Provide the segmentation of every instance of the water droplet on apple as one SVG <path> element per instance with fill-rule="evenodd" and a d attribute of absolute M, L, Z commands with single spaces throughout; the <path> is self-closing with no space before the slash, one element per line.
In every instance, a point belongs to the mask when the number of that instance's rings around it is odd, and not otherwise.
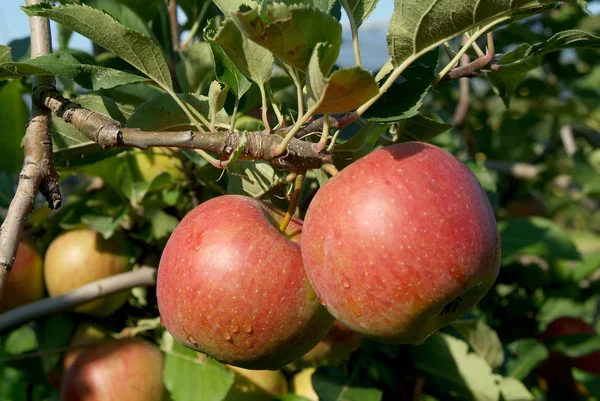
<path fill-rule="evenodd" d="M 253 327 L 251 322 L 246 322 L 248 323 L 244 323 L 243 328 L 244 332 L 250 334 L 253 332 Z"/>
<path fill-rule="evenodd" d="M 350 288 L 350 284 L 348 280 L 345 280 L 343 283 L 343 287 L 346 289 L 349 289 Z"/>
<path fill-rule="evenodd" d="M 225 330 L 224 334 L 223 332 L 223 337 L 225 340 L 226 341 L 230 342 L 232 339 L 232 337 L 230 333 L 228 332 L 230 331 Z"/>
<path fill-rule="evenodd" d="M 188 338 L 188 342 L 194 346 L 197 346 L 198 344 L 195 339 L 194 337 L 190 336 Z"/>
<path fill-rule="evenodd" d="M 201 246 L 202 245 L 197 245 L 194 249 L 193 248 L 194 252 L 198 252 L 200 250 Z"/>
<path fill-rule="evenodd" d="M 234 323 L 232 327 L 232 333 L 235 334 L 239 333 L 240 330 L 239 325 Z"/>

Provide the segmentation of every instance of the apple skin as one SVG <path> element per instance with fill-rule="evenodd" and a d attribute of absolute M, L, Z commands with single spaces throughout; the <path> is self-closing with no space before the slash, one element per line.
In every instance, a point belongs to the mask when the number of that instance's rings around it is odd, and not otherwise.
<path fill-rule="evenodd" d="M 338 320 L 336 320 L 333 326 L 326 336 L 311 350 L 299 359 L 293 362 L 288 366 L 293 369 L 308 367 L 325 366 L 332 366 L 339 365 L 347 361 L 352 353 L 358 349 L 362 340 L 362 335 L 353 331 Z"/>
<path fill-rule="evenodd" d="M 595 328 L 579 318 L 564 316 L 556 319 L 551 322 L 543 333 L 539 336 L 539 340 L 543 342 L 557 336 L 563 336 L 583 334 L 597 334 Z M 600 376 L 600 350 L 598 350 L 582 356 L 570 358 L 572 366 L 596 375 Z"/>
<path fill-rule="evenodd" d="M 267 369 L 274 370 L 300 357 L 314 347 L 327 333 L 335 320 L 320 304 L 304 272 L 299 244 L 302 225 L 300 220 L 292 219 L 284 235 L 277 228 L 285 213 L 261 202 L 244 196 L 226 195 L 209 200 L 193 209 L 178 225 L 168 240 L 160 261 L 157 280 L 157 299 L 162 323 L 178 342 L 185 346 L 208 355 L 226 364 L 257 370 Z"/>
<path fill-rule="evenodd" d="M 67 232 L 57 237 L 50 245 L 45 256 L 44 276 L 47 289 L 51 296 L 58 296 L 89 283 L 130 270 L 128 247 L 122 235 L 117 233 L 107 241 L 97 232 L 85 229 Z M 126 301 L 129 295 L 129 290 L 124 292 L 90 302 L 78 307 L 74 311 L 97 316 L 106 316 L 111 314 L 122 306 Z"/>
<path fill-rule="evenodd" d="M 21 241 L 18 246 L 14 261 L 4 292 L 0 301 L 0 313 L 13 309 L 20 306 L 40 300 L 44 294 L 42 257 L 35 247 L 26 241 Z"/>
<path fill-rule="evenodd" d="M 138 401 L 162 401 L 164 391 L 163 378 L 164 360 L 161 352 L 154 345 L 134 337 L 104 342 L 91 347 L 79 356 L 71 367 L 66 371 L 61 388 L 61 401 L 113 401 L 117 400 Z"/>
<path fill-rule="evenodd" d="M 406 142 L 375 151 L 348 166 L 319 189 L 308 208 L 304 224 L 301 246 L 305 269 L 314 289 L 330 313 L 350 328 L 368 338 L 385 343 L 421 343 L 434 332 L 465 314 L 486 294 L 498 275 L 500 259 L 500 239 L 493 211 L 484 191 L 471 171 L 449 153 L 433 145 L 416 142 Z"/>

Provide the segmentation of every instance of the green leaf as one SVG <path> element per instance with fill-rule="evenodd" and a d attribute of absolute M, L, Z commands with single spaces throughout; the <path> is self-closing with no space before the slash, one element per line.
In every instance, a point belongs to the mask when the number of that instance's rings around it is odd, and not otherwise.
<path fill-rule="evenodd" d="M 386 124 L 379 124 L 372 122 L 368 122 L 352 137 L 346 141 L 340 144 L 336 144 L 333 151 L 333 155 L 336 161 L 335 164 L 339 167 L 344 167 L 364 156 L 372 151 L 379 138 L 388 127 Z"/>
<path fill-rule="evenodd" d="M 324 42 L 330 45 L 323 56 L 323 71 L 330 71 L 338 57 L 341 41 L 341 24 L 333 17 L 319 10 L 301 5 L 289 6 L 279 3 L 268 5 L 263 10 L 254 9 L 247 11 L 239 11 L 231 15 L 231 17 L 242 33 L 258 44 L 268 49 L 284 62 L 303 72 L 307 70 L 312 53 L 317 44 Z"/>
<path fill-rule="evenodd" d="M 427 383 L 435 388 L 436 393 L 451 395 L 461 400 L 488 401 L 499 401 L 499 388 L 490 367 L 485 360 L 474 353 L 469 352 L 469 346 L 463 341 L 443 333 L 438 332 L 429 337 L 422 345 L 412 347 L 412 351 L 415 368 L 424 376 Z"/>
<path fill-rule="evenodd" d="M 218 81 L 228 86 L 237 98 L 241 98 L 250 88 L 252 84 L 240 70 L 234 64 L 219 45 L 212 43 L 210 44 L 213 55 L 215 66 L 215 74 Z"/>
<path fill-rule="evenodd" d="M 124 220 L 128 213 L 129 209 L 125 206 L 119 211 L 110 215 L 106 215 L 86 214 L 81 216 L 81 222 L 93 230 L 98 232 L 106 239 L 110 238 L 119 227 L 122 221 Z"/>
<path fill-rule="evenodd" d="M 417 115 L 419 109 L 425 97 L 429 90 L 434 77 L 438 62 L 438 50 L 434 49 L 424 55 L 414 62 L 405 70 L 400 79 L 395 82 L 362 116 L 368 120 L 380 122 L 390 122 L 399 121 Z"/>
<path fill-rule="evenodd" d="M 37 349 L 38 345 L 36 333 L 29 325 L 25 325 L 11 332 L 6 339 L 4 346 L 4 351 L 11 355 L 16 355 Z"/>
<path fill-rule="evenodd" d="M 173 401 L 219 401 L 223 400 L 233 383 L 234 379 L 233 373 L 217 362 L 210 360 L 203 361 L 198 358 L 198 353 L 188 349 L 173 341 L 172 348 L 166 351 L 164 377 L 164 383 L 170 394 Z"/>
<path fill-rule="evenodd" d="M 29 112 L 22 96 L 21 88 L 21 84 L 19 80 L 13 80 L 6 85 L 0 88 L 0 132 L 2 136 L 2 144 L 3 148 L 2 155 L 0 159 L 0 171 L 8 173 L 16 173 L 20 171 L 23 164 L 24 156 L 24 152 L 21 146 L 21 141 L 25 133 L 27 121 L 29 117 Z"/>
<path fill-rule="evenodd" d="M 0 170 L 0 208 L 8 209 L 10 203 L 14 196 L 14 188 L 15 186 L 13 180 L 14 175 L 6 171 Z"/>
<path fill-rule="evenodd" d="M 57 349 L 68 346 L 75 327 L 74 321 L 68 313 L 48 317 L 38 321 L 37 336 L 39 339 L 39 349 Z M 59 354 L 42 355 L 42 361 L 45 371 L 47 371 L 58 363 L 62 355 Z"/>
<path fill-rule="evenodd" d="M 227 96 L 228 92 L 228 88 L 226 85 L 222 84 L 217 81 L 213 81 L 209 88 L 209 93 L 208 97 L 211 119 L 214 113 L 215 117 L 217 113 L 223 109 Z"/>
<path fill-rule="evenodd" d="M 574 334 L 570 335 L 556 336 L 544 341 L 548 349 L 552 351 L 558 351 L 569 357 L 574 358 L 590 354 L 596 351 L 600 350 L 600 335 L 590 334 Z"/>
<path fill-rule="evenodd" d="M 533 401 L 534 399 L 533 395 L 529 391 L 525 385 L 520 381 L 512 377 L 502 377 L 500 381 L 499 385 L 502 398 L 503 401 Z"/>
<path fill-rule="evenodd" d="M 146 81 L 149 79 L 142 75 L 127 72 L 88 64 L 83 64 L 73 56 L 66 53 L 58 54 L 54 53 L 31 60 L 27 63 L 19 63 L 19 65 L 28 64 L 42 69 L 48 72 L 64 78 L 71 79 L 84 88 L 93 90 L 106 89 L 121 85 Z"/>
<path fill-rule="evenodd" d="M 320 42 L 315 49 L 311 58 L 308 73 L 306 78 L 307 82 L 307 90 L 309 98 L 309 107 L 317 103 L 319 104 L 315 113 L 342 113 L 355 109 L 379 93 L 379 88 L 372 75 L 367 71 L 360 67 L 356 67 L 345 69 L 339 69 L 334 72 L 328 77 L 325 76 L 326 72 L 321 69 L 322 58 L 326 53 L 328 46 Z"/>
<path fill-rule="evenodd" d="M 547 0 L 523 0 L 519 1 L 505 0 L 497 0 L 492 2 L 477 0 L 466 0 L 458 3 L 453 0 L 424 0 L 420 1 L 406 0 L 394 0 L 394 12 L 391 19 L 388 34 L 388 51 L 396 67 L 433 49 L 452 38 L 471 29 L 493 23 L 497 25 L 509 21 L 512 15 L 518 13 L 534 14 L 541 6 L 556 2 Z"/>
<path fill-rule="evenodd" d="M 86 4 L 94 8 L 102 10 L 110 14 L 118 21 L 125 26 L 147 37 L 153 37 L 152 33 L 142 18 L 130 7 L 119 0 L 86 0 Z"/>
<path fill-rule="evenodd" d="M 356 27 L 358 28 L 368 17 L 375 8 L 377 4 L 378 0 L 341 0 L 342 4 L 349 19 L 353 20 Z"/>
<path fill-rule="evenodd" d="M 564 297 L 564 298 L 555 297 L 546 299 L 536 316 L 539 331 L 542 332 L 546 329 L 548 324 L 560 317 L 572 317 L 579 318 L 590 323 L 596 319 L 596 309 L 599 296 L 595 297 L 591 297 L 583 302 L 579 302 L 573 299 Z"/>
<path fill-rule="evenodd" d="M 534 217 L 527 219 L 516 219 L 499 223 L 499 227 L 502 243 L 502 263 L 505 264 L 512 262 L 515 258 L 522 254 L 535 255 L 545 258 L 554 259 L 580 259 L 580 255 L 570 238 L 568 233 L 550 220 L 539 217 Z"/>
<path fill-rule="evenodd" d="M 40 4 L 22 8 L 28 15 L 49 18 L 56 22 L 67 26 L 122 58 L 159 84 L 164 90 L 172 90 L 171 76 L 167 64 L 160 48 L 152 39 L 124 26 L 107 13 L 84 5 L 70 4 L 58 7 L 52 7 L 47 4 Z"/>
<path fill-rule="evenodd" d="M 531 371 L 535 368 L 543 361 L 548 358 L 549 354 L 547 348 L 536 340 L 532 338 L 527 338 L 525 339 L 520 339 L 512 343 L 507 346 L 508 350 L 512 353 L 513 357 L 509 359 L 506 364 L 506 375 L 521 380 L 522 380 L 528 376 Z"/>
<path fill-rule="evenodd" d="M 4 365 L 0 365 L 0 399 L 4 400 L 25 401 L 25 397 L 22 395 L 26 394 L 29 384 L 25 377 L 25 374 L 21 371 L 3 364 Z"/>
<path fill-rule="evenodd" d="M 504 350 L 497 333 L 487 325 L 481 319 L 472 319 L 470 320 L 460 320 L 452 323 L 452 327 L 458 331 L 458 332 L 476 352 L 481 357 L 493 368 L 501 366 L 504 360 Z"/>
<path fill-rule="evenodd" d="M 395 124 L 395 135 L 398 139 L 396 142 L 416 141 L 427 142 L 439 135 L 446 132 L 452 128 L 452 124 L 447 124 L 435 119 L 427 117 L 421 114 L 414 115 L 415 116 L 402 120 Z"/>
<path fill-rule="evenodd" d="M 228 16 L 233 13 L 239 10 L 242 5 L 247 6 L 252 8 L 257 7 L 259 3 L 255 1 L 251 0 L 212 0 L 223 13 L 224 15 Z"/>
<path fill-rule="evenodd" d="M 7 63 L 12 61 L 11 49 L 9 46 L 1 45 L 0 46 L 0 64 Z"/>
<path fill-rule="evenodd" d="M 318 369 L 312 376 L 312 382 L 315 392 L 318 396 L 320 401 L 381 401 L 383 393 L 380 389 L 374 388 L 364 387 L 357 383 L 353 382 L 354 375 L 346 376 L 341 368 L 330 368 L 326 369 Z"/>
<path fill-rule="evenodd" d="M 196 130 L 190 121 L 188 117 L 175 101 L 167 94 L 163 93 L 137 107 L 127 122 L 127 128 L 138 128 L 142 130 L 155 131 L 173 131 Z M 210 113 L 210 109 L 208 97 L 202 95 L 188 94 L 178 94 L 177 96 L 183 101 L 187 102 L 201 114 L 209 119 Z M 217 114 L 217 123 L 228 123 L 228 118 L 226 112 L 222 111 Z"/>
<path fill-rule="evenodd" d="M 468 161 L 465 163 L 476 177 L 481 185 L 484 189 L 490 203 L 494 209 L 498 207 L 499 199 L 497 193 L 497 183 L 498 179 L 496 175 L 489 170 L 483 163 L 477 163 L 472 161 Z"/>
<path fill-rule="evenodd" d="M 600 38 L 583 31 L 575 30 L 569 30 L 556 33 L 548 40 L 532 45 L 522 44 L 516 49 L 503 55 L 498 64 L 498 69 L 488 73 L 488 77 L 508 107 L 512 96 L 527 72 L 539 66 L 542 60 L 541 56 L 547 53 L 570 48 L 600 48 Z"/>
<path fill-rule="evenodd" d="M 231 194 L 239 194 L 246 195 L 257 198 L 263 195 L 270 190 L 272 186 L 280 177 L 277 171 L 268 163 L 261 161 L 239 161 L 233 165 L 238 165 L 239 169 L 233 170 L 231 164 L 227 166 L 228 185 L 227 192 Z"/>
<path fill-rule="evenodd" d="M 168 214 L 161 210 L 151 210 L 147 212 L 151 224 L 151 228 L 154 239 L 160 240 L 169 236 L 173 231 L 179 222 L 179 220 L 173 216 Z"/>
<path fill-rule="evenodd" d="M 231 19 L 227 19 L 217 30 L 207 27 L 205 34 L 206 39 L 213 44 L 218 45 L 230 61 L 245 75 L 253 81 L 260 85 L 264 85 L 270 78 L 274 59 L 272 54 L 266 49 L 258 45 L 250 40 L 242 34 Z"/>
<path fill-rule="evenodd" d="M 204 88 L 213 78 L 215 66 L 213 59 L 210 45 L 206 42 L 198 42 L 186 47 L 180 53 L 181 58 L 176 67 L 176 71 L 177 77 L 183 91 L 193 93 L 202 93 Z"/>
<path fill-rule="evenodd" d="M 572 373 L 575 380 L 579 383 L 584 384 L 585 388 L 590 394 L 595 395 L 600 394 L 600 376 L 596 374 L 581 370 L 577 369 L 572 369 Z"/>

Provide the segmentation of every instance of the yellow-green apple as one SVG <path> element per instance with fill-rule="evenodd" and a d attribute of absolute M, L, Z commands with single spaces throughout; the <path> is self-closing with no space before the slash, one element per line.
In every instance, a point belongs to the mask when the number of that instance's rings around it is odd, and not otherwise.
<path fill-rule="evenodd" d="M 320 188 L 308 208 L 304 223 L 301 246 L 305 270 L 317 294 L 330 313 L 350 328 L 373 340 L 389 343 L 421 343 L 435 331 L 466 313 L 482 298 L 493 284 L 499 271 L 500 253 L 500 239 L 493 211 L 482 187 L 467 167 L 449 153 L 433 145 L 417 142 L 407 142 L 380 149 L 352 163 Z"/>
<path fill-rule="evenodd" d="M 316 393 L 312 384 L 312 376 L 317 368 L 306 368 L 302 370 L 293 377 L 292 382 L 292 386 L 294 393 L 309 400 L 314 401 L 319 401 L 319 397 Z"/>
<path fill-rule="evenodd" d="M 128 271 L 130 267 L 129 258 L 129 250 L 123 235 L 117 233 L 107 240 L 98 233 L 87 229 L 68 231 L 57 237 L 50 245 L 45 256 L 44 276 L 47 289 L 51 296 L 58 296 L 92 282 Z M 107 316 L 123 306 L 130 293 L 126 291 L 121 293 L 89 302 L 75 309 L 75 311 L 90 314 L 96 316 Z"/>
<path fill-rule="evenodd" d="M 18 246 L 12 268 L 8 278 L 2 298 L 0 300 L 0 313 L 38 300 L 42 298 L 44 294 L 42 259 L 41 255 L 33 245 L 25 241 L 21 241 Z"/>
<path fill-rule="evenodd" d="M 336 320 L 333 326 L 326 336 L 311 350 L 299 359 L 293 362 L 288 366 L 295 369 L 304 367 L 325 366 L 333 366 L 341 364 L 347 361 L 352 353 L 359 348 L 362 338 L 360 334 L 353 331 L 338 320 Z"/>
<path fill-rule="evenodd" d="M 193 209 L 178 225 L 167 242 L 160 261 L 157 282 L 157 299 L 162 322 L 175 339 L 187 347 L 204 353 L 224 363 L 250 369 L 277 369 L 308 352 L 326 335 L 335 320 L 320 304 L 304 272 L 299 244 L 302 225 L 301 220 L 293 219 L 282 234 L 278 228 L 285 214 L 265 203 L 244 196 L 226 195 L 209 200 Z"/>
<path fill-rule="evenodd" d="M 65 373 L 61 387 L 61 401 L 113 401 L 117 400 L 138 401 L 162 401 L 164 392 L 163 377 L 164 361 L 163 356 L 157 347 L 146 341 L 134 338 L 128 338 L 99 343 L 91 347 L 80 355 Z"/>
<path fill-rule="evenodd" d="M 249 401 L 270 401 L 278 399 L 287 393 L 287 382 L 285 377 L 280 370 L 250 370 L 232 366 L 227 366 L 235 373 L 235 380 L 224 401 L 236 401 L 240 400 Z"/>

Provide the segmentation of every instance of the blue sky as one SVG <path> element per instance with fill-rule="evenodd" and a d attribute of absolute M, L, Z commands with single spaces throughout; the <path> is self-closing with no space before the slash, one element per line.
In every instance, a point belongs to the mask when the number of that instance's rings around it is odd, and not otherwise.
<path fill-rule="evenodd" d="M 0 0 L 3 2 L 0 13 L 0 43 L 5 45 L 13 40 L 29 36 L 29 28 L 27 16 L 19 7 L 25 3 L 21 0 Z M 393 0 L 380 0 L 376 8 L 369 18 L 367 24 L 375 23 L 387 26 L 393 10 Z M 91 51 L 91 46 L 88 40 L 78 35 L 74 35 L 70 43 L 71 46 L 82 50 Z M 56 33 L 56 27 L 53 23 L 52 31 Z M 347 25 L 346 19 L 342 19 L 342 24 Z"/>

